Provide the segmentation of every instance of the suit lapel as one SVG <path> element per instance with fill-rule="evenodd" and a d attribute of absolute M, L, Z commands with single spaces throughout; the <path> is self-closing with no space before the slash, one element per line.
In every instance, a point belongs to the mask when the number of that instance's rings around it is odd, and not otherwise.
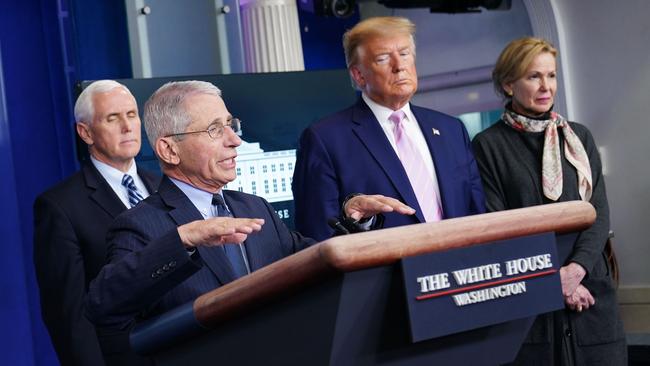
<path fill-rule="evenodd" d="M 89 197 L 93 201 L 108 213 L 112 217 L 114 218 L 127 209 L 120 199 L 94 166 L 91 162 L 83 164 L 82 170 L 86 186 L 90 191 Z"/>
<path fill-rule="evenodd" d="M 83 163 L 82 169 L 84 178 L 87 188 L 91 191 L 89 197 L 114 218 L 127 209 L 121 200 L 91 162 Z M 138 169 L 138 174 L 144 183 L 150 194 L 155 192 L 159 181 L 157 176 L 148 172 Z"/>
<path fill-rule="evenodd" d="M 360 140 L 362 145 L 367 149 L 381 167 L 395 189 L 401 195 L 401 199 L 408 205 L 416 210 L 416 215 L 420 222 L 425 222 L 414 192 L 402 164 L 390 143 L 379 123 L 370 109 L 361 98 L 353 110 L 353 114 L 352 118 L 354 125 L 352 129 Z M 361 192 L 364 193 L 372 193 L 370 192 Z"/>
<path fill-rule="evenodd" d="M 156 192 L 160 183 L 160 177 L 152 173 L 142 169 L 138 168 L 137 171 L 138 175 L 143 182 L 150 195 Z"/>
<path fill-rule="evenodd" d="M 158 189 L 159 194 L 166 205 L 170 207 L 169 215 L 173 219 L 177 226 L 183 225 L 196 220 L 204 220 L 201 214 L 187 197 L 166 175 L 162 180 Z M 233 271 L 222 247 L 209 247 L 199 246 L 197 249 L 203 261 L 214 274 L 222 285 L 234 280 L 235 278 Z"/>
<path fill-rule="evenodd" d="M 451 197 L 456 197 L 451 192 L 456 188 L 452 178 L 455 170 L 453 164 L 455 158 L 449 149 L 441 132 L 443 129 L 432 116 L 430 113 L 423 113 L 424 109 L 411 105 L 411 109 L 418 122 L 425 139 L 433 160 L 437 180 L 440 192 L 440 198 L 442 204 L 443 214 L 447 212 L 449 207 L 454 207 L 455 202 L 450 202 Z M 435 129 L 440 134 L 434 134 Z"/>

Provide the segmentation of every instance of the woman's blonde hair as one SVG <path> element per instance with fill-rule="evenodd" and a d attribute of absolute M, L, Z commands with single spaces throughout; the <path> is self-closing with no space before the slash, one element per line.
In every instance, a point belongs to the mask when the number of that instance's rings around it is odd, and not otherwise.
<path fill-rule="evenodd" d="M 529 37 L 524 37 L 510 42 L 503 50 L 498 58 L 492 74 L 493 85 L 496 93 L 505 99 L 509 99 L 510 97 L 503 88 L 503 84 L 514 82 L 525 75 L 526 71 L 536 56 L 542 53 L 548 52 L 556 58 L 558 53 L 551 43 L 541 38 Z"/>

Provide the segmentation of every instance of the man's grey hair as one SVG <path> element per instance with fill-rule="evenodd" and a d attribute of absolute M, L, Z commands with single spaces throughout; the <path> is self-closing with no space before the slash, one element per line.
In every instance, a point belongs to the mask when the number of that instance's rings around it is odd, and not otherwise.
<path fill-rule="evenodd" d="M 186 110 L 185 102 L 187 98 L 193 95 L 202 94 L 212 95 L 221 97 L 221 90 L 210 82 L 192 80 L 188 81 L 169 82 L 160 87 L 148 100 L 145 104 L 144 109 L 144 123 L 148 139 L 155 152 L 155 144 L 158 139 L 167 135 L 185 132 L 191 122 L 191 118 L 189 114 Z"/>
<path fill-rule="evenodd" d="M 122 88 L 130 94 L 131 94 L 128 88 L 119 82 L 112 80 L 99 80 L 92 83 L 83 90 L 79 96 L 75 104 L 74 111 L 75 120 L 77 123 L 82 122 L 90 124 L 94 118 L 94 95 L 98 93 L 105 93 L 117 88 Z"/>

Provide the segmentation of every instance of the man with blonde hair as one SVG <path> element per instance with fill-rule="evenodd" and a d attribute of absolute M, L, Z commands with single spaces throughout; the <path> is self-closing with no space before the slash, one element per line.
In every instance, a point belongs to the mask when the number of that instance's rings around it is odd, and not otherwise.
<path fill-rule="evenodd" d="M 481 213 L 485 211 L 482 186 L 466 129 L 460 120 L 442 113 L 413 105 L 409 102 L 417 90 L 418 83 L 415 62 L 415 25 L 406 18 L 396 17 L 378 17 L 364 20 L 344 34 L 343 43 L 347 66 L 351 77 L 361 96 L 355 105 L 325 118 L 306 129 L 302 134 L 293 182 L 294 201 L 296 206 L 296 227 L 302 232 L 317 239 L 323 239 L 331 234 L 331 229 L 321 223 L 338 214 L 338 208 L 348 197 L 356 192 L 382 195 L 395 198 L 416 209 L 416 215 L 385 214 L 384 227 L 392 227 Z"/>

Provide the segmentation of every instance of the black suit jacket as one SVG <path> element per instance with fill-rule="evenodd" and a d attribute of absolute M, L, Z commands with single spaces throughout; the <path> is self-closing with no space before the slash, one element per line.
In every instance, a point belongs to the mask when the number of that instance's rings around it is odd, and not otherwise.
<path fill-rule="evenodd" d="M 109 262 L 91 284 L 86 309 L 91 320 L 101 328 L 129 328 L 137 318 L 148 318 L 162 313 L 193 300 L 200 295 L 235 280 L 233 271 L 222 247 L 198 247 L 196 252 L 190 257 L 181 241 L 176 227 L 203 218 L 201 214 L 187 197 L 172 181 L 165 177 L 161 182 L 158 192 L 150 196 L 134 208 L 120 215 L 110 227 L 107 239 L 109 246 Z M 244 243 L 251 270 L 256 270 L 311 245 L 314 241 L 289 230 L 282 222 L 271 206 L 263 198 L 240 192 L 223 190 L 223 196 L 234 217 L 261 218 L 266 220 L 261 231 L 249 235 Z"/>
<path fill-rule="evenodd" d="M 122 202 L 92 163 L 83 164 L 81 170 L 37 197 L 34 206 L 34 260 L 40 295 L 42 316 L 62 365 L 103 365 L 102 348 L 108 361 L 112 357 L 118 357 L 116 364 L 128 364 L 131 356 L 121 353 L 119 344 L 128 344 L 127 331 L 107 338 L 100 347 L 94 326 L 84 316 L 83 302 L 90 282 L 99 272 L 106 260 L 106 235 L 109 225 L 116 216 L 127 209 Z M 138 169 L 139 175 L 150 193 L 155 192 L 160 177 Z"/>

